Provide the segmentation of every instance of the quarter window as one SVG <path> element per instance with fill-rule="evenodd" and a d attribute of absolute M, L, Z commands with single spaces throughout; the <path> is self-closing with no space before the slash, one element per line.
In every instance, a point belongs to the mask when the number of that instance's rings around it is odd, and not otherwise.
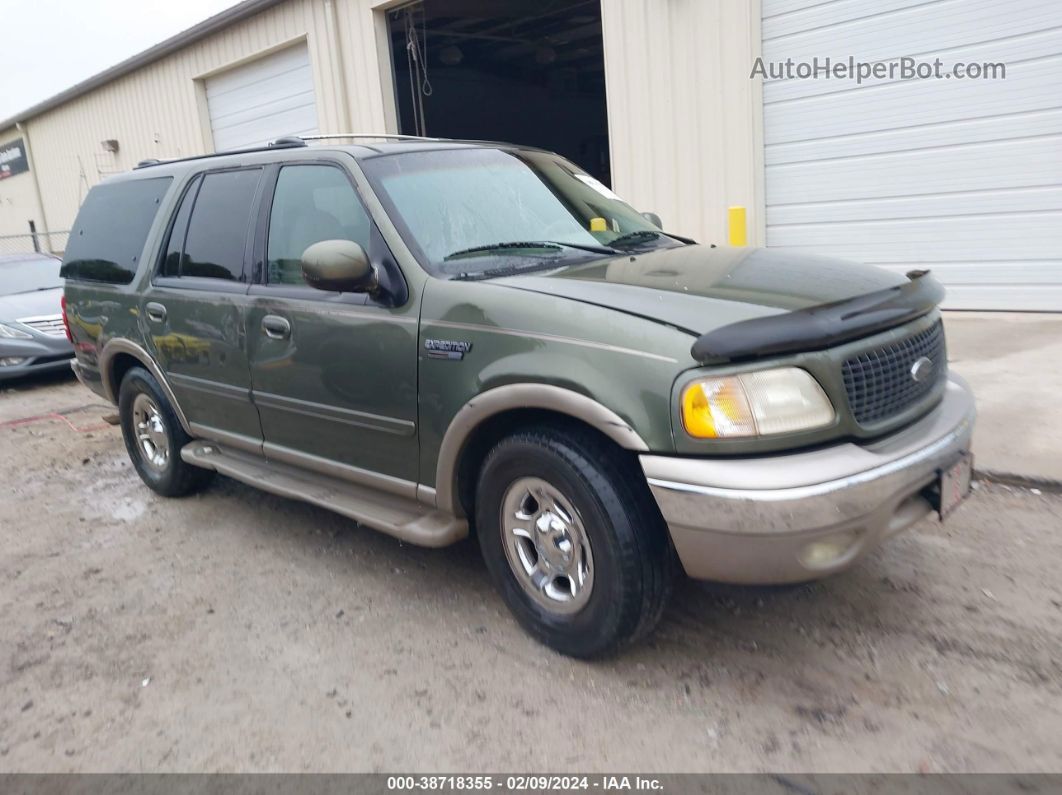
<path fill-rule="evenodd" d="M 172 183 L 172 177 L 144 179 L 131 179 L 98 185 L 90 190 L 78 214 L 69 238 L 61 273 L 62 278 L 88 280 L 127 285 L 132 281 L 150 230 L 160 207 L 162 198 Z"/>
<path fill-rule="evenodd" d="M 312 244 L 325 240 L 342 239 L 356 242 L 369 251 L 370 220 L 349 180 L 341 169 L 329 165 L 307 165 L 284 166 L 279 172 L 270 214 L 267 250 L 267 281 L 274 284 L 305 285 L 300 263 L 303 252 Z"/>
<path fill-rule="evenodd" d="M 248 226 L 261 169 L 247 169 L 235 171 L 208 173 L 202 179 L 189 220 L 180 269 L 180 276 L 214 278 L 228 280 L 242 280 L 243 275 Z"/>
<path fill-rule="evenodd" d="M 162 276 L 176 277 L 180 275 L 182 255 L 191 210 L 202 178 L 197 175 L 189 185 L 184 195 L 174 220 L 160 271 Z"/>

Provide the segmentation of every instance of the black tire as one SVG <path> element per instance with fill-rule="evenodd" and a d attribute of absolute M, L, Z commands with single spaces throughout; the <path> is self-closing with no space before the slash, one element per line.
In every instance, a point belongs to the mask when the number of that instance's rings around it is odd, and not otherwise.
<path fill-rule="evenodd" d="M 541 426 L 523 430 L 500 441 L 487 456 L 480 471 L 475 506 L 475 521 L 479 544 L 492 580 L 520 624 L 534 637 L 559 652 L 576 658 L 602 657 L 643 637 L 656 626 L 666 605 L 673 582 L 673 556 L 664 522 L 633 456 L 592 432 L 584 429 Z M 559 615 L 528 593 L 515 564 L 511 565 L 504 545 L 516 541 L 503 531 L 502 508 L 507 492 L 528 478 L 542 480 L 555 487 L 579 515 L 580 532 L 588 539 L 593 569 L 591 590 L 584 604 L 573 613 Z"/>
<path fill-rule="evenodd" d="M 213 479 L 215 472 L 187 464 L 180 457 L 180 449 L 192 440 L 182 427 L 171 405 L 154 376 L 144 368 L 133 367 L 124 375 L 119 388 L 119 418 L 126 449 L 133 465 L 143 482 L 155 492 L 165 497 L 180 497 L 202 489 Z M 152 464 L 139 443 L 134 425 L 134 408 L 140 395 L 156 407 L 162 429 L 155 432 L 167 442 L 168 449 L 164 465 Z"/>

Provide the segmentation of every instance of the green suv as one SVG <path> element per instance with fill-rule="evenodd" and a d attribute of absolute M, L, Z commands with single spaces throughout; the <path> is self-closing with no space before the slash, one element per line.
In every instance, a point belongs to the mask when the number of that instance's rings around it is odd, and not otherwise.
<path fill-rule="evenodd" d="M 587 657 L 606 653 L 649 632 L 660 617 L 679 565 L 690 577 L 741 583 L 805 582 L 846 568 L 883 539 L 934 511 L 944 516 L 969 490 L 974 405 L 966 385 L 947 371 L 939 285 L 923 271 L 903 275 L 845 262 L 761 249 L 707 246 L 661 230 L 657 217 L 637 212 L 584 170 L 549 152 L 507 144 L 345 135 L 323 144 L 290 137 L 259 149 L 168 162 L 148 161 L 91 189 L 80 211 L 64 258 L 65 313 L 81 382 L 118 406 L 125 443 L 139 476 L 158 494 L 177 497 L 201 488 L 217 472 L 274 493 L 323 506 L 410 543 L 438 548 L 475 533 L 491 577 L 517 619 L 535 637 L 565 654 Z"/>

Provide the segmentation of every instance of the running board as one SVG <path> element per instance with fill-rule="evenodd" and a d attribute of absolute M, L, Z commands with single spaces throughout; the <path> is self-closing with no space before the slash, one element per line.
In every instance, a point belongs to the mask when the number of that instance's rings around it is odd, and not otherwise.
<path fill-rule="evenodd" d="M 469 535 L 467 522 L 417 501 L 377 490 L 221 446 L 214 442 L 195 439 L 181 449 L 181 457 L 188 464 L 212 470 L 273 494 L 303 501 L 334 511 L 367 526 L 419 546 L 440 547 L 453 543 Z"/>

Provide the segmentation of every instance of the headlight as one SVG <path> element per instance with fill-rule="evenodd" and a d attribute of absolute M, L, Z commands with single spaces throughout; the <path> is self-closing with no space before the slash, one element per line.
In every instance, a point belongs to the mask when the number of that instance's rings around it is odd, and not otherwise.
<path fill-rule="evenodd" d="M 757 436 L 815 429 L 831 424 L 835 417 L 833 406 L 817 381 L 806 371 L 794 366 L 736 375 L 702 378 L 687 385 L 682 393 L 681 406 L 683 424 L 687 433 L 696 438 L 720 438 Z"/>
<path fill-rule="evenodd" d="M 26 339 L 32 339 L 32 335 L 22 330 L 15 327 L 0 323 L 0 337 Z"/>

